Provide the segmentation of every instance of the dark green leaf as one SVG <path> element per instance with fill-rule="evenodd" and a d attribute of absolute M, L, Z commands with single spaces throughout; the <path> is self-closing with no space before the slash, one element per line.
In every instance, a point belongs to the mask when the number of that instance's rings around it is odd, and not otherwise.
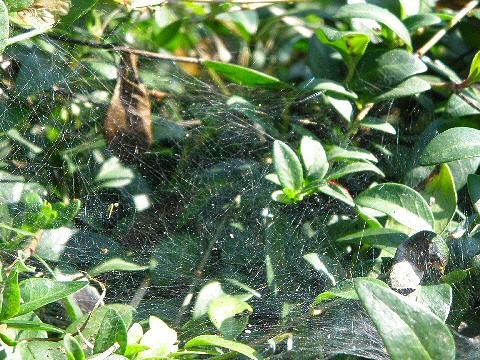
<path fill-rule="evenodd" d="M 480 156 L 480 130 L 464 127 L 456 127 L 443 132 L 434 138 L 426 147 L 419 161 L 421 165 L 432 165 L 463 159 Z"/>
<path fill-rule="evenodd" d="M 425 305 L 429 308 L 431 312 L 438 316 L 444 323 L 448 316 L 452 302 L 453 295 L 452 294 L 452 287 L 448 284 L 440 284 L 436 285 L 421 286 L 419 289 L 416 300 L 419 303 Z"/>
<path fill-rule="evenodd" d="M 469 174 L 468 177 L 467 184 L 470 197 L 475 209 L 479 215 L 480 213 L 480 176 L 475 174 Z"/>
<path fill-rule="evenodd" d="M 62 23 L 67 24 L 69 24 L 73 22 L 77 19 L 86 14 L 98 1 L 99 0 L 72 0 L 71 3 L 70 11 L 69 12 L 66 16 L 62 17 Z"/>
<path fill-rule="evenodd" d="M 401 295 L 389 289 L 358 278 L 355 282 L 355 288 L 362 304 L 372 319 L 380 335 L 389 354 L 394 360 L 407 358 L 416 359 L 455 359 L 455 343 L 450 331 L 443 321 L 423 306 L 416 303 L 410 302 Z"/>
<path fill-rule="evenodd" d="M 98 328 L 94 343 L 93 353 L 96 354 L 105 351 L 111 347 L 114 343 L 118 343 L 120 347 L 118 351 L 122 354 L 124 353 L 127 345 L 127 330 L 124 321 L 117 311 L 110 307 L 106 312 L 103 313 L 103 317 Z"/>
<path fill-rule="evenodd" d="M 290 190 L 297 191 L 301 189 L 303 185 L 303 171 L 302 166 L 295 152 L 286 144 L 278 140 L 275 140 L 273 148 L 273 160 L 276 173 L 283 187 Z"/>
<path fill-rule="evenodd" d="M 431 209 L 419 193 L 405 185 L 393 183 L 383 183 L 366 190 L 357 196 L 355 203 L 359 205 L 377 210 L 387 214 L 404 226 L 418 231 L 423 230 L 433 230 L 434 226 L 434 218 Z"/>
<path fill-rule="evenodd" d="M 326 176 L 326 180 L 338 179 L 347 175 L 355 173 L 368 171 L 372 172 L 384 178 L 385 174 L 376 166 L 368 162 L 352 162 L 354 163 L 343 164 L 336 167 Z"/>
<path fill-rule="evenodd" d="M 88 272 L 90 276 L 95 277 L 106 272 L 117 271 L 133 272 L 138 271 L 143 271 L 149 268 L 149 265 L 141 265 L 119 258 L 112 258 L 96 266 L 90 270 Z"/>
<path fill-rule="evenodd" d="M 430 90 L 431 88 L 430 84 L 426 81 L 418 77 L 414 76 L 404 81 L 396 86 L 392 89 L 386 92 L 375 97 L 372 101 L 375 102 L 379 102 L 392 99 L 410 96 L 424 92 Z"/>
<path fill-rule="evenodd" d="M 339 283 L 335 286 L 331 288 L 327 291 L 323 292 L 316 297 L 312 305 L 316 305 L 324 301 L 337 298 L 341 298 L 354 300 L 358 300 L 359 298 L 355 289 L 354 284 L 354 279 L 362 279 L 379 285 L 388 288 L 388 285 L 382 281 L 375 278 L 362 277 L 358 278 L 345 280 Z"/>
<path fill-rule="evenodd" d="M 227 340 L 215 335 L 201 335 L 192 339 L 185 344 L 185 348 L 188 350 L 199 347 L 220 347 L 225 348 L 229 350 L 234 351 L 247 357 L 250 359 L 259 360 L 264 358 L 252 348 L 244 344 L 238 342 Z"/>
<path fill-rule="evenodd" d="M 397 247 L 405 241 L 408 237 L 406 234 L 392 229 L 380 228 L 378 229 L 367 229 L 350 234 L 336 239 L 337 243 L 365 245 L 370 246 L 384 250 L 393 257 L 395 254 Z"/>
<path fill-rule="evenodd" d="M 253 310 L 249 304 L 234 296 L 228 295 L 224 295 L 213 300 L 209 303 L 208 312 L 209 318 L 218 330 L 227 338 L 234 338 L 243 332 L 248 322 L 249 314 L 253 312 Z"/>
<path fill-rule="evenodd" d="M 36 321 L 20 320 L 10 319 L 12 320 L 4 320 L 1 322 L 11 328 L 23 330 L 31 330 L 44 331 L 61 334 L 63 334 L 66 332 L 64 330 L 52 325 Z"/>
<path fill-rule="evenodd" d="M 20 290 L 21 296 L 24 302 L 20 305 L 20 309 L 19 314 L 24 314 L 30 312 L 50 303 L 60 300 L 74 293 L 88 285 L 88 282 L 82 281 L 57 281 L 45 278 L 31 278 L 20 282 Z"/>
<path fill-rule="evenodd" d="M 404 19 L 403 22 L 406 27 L 410 33 L 411 33 L 421 28 L 430 26 L 441 22 L 440 18 L 432 14 L 426 13 L 428 14 L 418 14 L 410 16 Z"/>
<path fill-rule="evenodd" d="M 363 3 L 356 3 L 342 6 L 335 15 L 336 18 L 364 18 L 374 20 L 385 25 L 398 35 L 410 48 L 411 46 L 411 41 L 409 33 L 405 26 L 397 17 L 387 10 L 375 5 Z"/>

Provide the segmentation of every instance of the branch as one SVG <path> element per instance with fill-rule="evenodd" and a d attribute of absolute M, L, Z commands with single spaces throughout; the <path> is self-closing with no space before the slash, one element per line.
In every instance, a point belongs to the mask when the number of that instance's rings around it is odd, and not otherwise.
<path fill-rule="evenodd" d="M 51 34 L 46 34 L 46 36 L 54 40 L 77 45 L 85 46 L 93 48 L 102 49 L 111 51 L 115 51 L 133 54 L 144 57 L 152 59 L 186 63 L 201 64 L 208 59 L 201 58 L 178 56 L 166 54 L 162 54 L 139 49 L 121 45 L 100 43 L 91 41 L 87 41 Z"/>
<path fill-rule="evenodd" d="M 444 28 L 439 31 L 426 43 L 416 52 L 419 58 L 423 57 L 437 42 L 441 40 L 442 37 L 446 35 L 446 33 L 458 23 L 460 22 L 463 17 L 464 17 L 479 4 L 479 1 L 471 1 L 466 4 L 464 8 L 456 14 L 448 24 L 446 28 Z"/>

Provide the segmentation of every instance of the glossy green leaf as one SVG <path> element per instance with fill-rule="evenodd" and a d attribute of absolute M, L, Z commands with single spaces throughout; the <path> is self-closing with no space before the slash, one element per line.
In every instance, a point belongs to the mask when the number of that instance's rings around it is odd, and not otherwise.
<path fill-rule="evenodd" d="M 367 162 L 359 161 L 361 162 L 355 162 L 344 164 L 337 166 L 331 170 L 329 174 L 327 174 L 326 178 L 327 180 L 338 179 L 351 174 L 361 172 L 365 172 L 367 171 L 372 172 L 382 177 L 386 176 L 378 167 L 371 163 Z"/>
<path fill-rule="evenodd" d="M 335 48 L 342 56 L 352 76 L 356 65 L 364 53 L 370 41 L 368 35 L 361 33 L 349 31 L 339 31 L 327 26 L 320 26 L 316 31 L 316 35 L 323 44 Z"/>
<path fill-rule="evenodd" d="M 31 278 L 20 282 L 20 289 L 21 297 L 24 301 L 20 306 L 19 314 L 24 314 L 37 309 L 48 304 L 62 299 L 74 293 L 88 285 L 88 282 L 82 281 L 57 281 L 45 278 Z"/>
<path fill-rule="evenodd" d="M 434 226 L 434 218 L 431 209 L 421 195 L 413 189 L 402 184 L 390 183 L 383 183 L 375 186 L 359 194 L 355 200 L 355 204 L 377 210 L 387 214 L 404 226 L 417 231 L 424 230 L 433 230 Z"/>
<path fill-rule="evenodd" d="M 329 96 L 333 96 L 337 97 L 342 96 L 348 99 L 357 99 L 358 97 L 356 94 L 346 89 L 344 86 L 337 82 L 318 79 L 304 83 L 302 89 L 305 88 L 313 91 L 317 91 Z"/>
<path fill-rule="evenodd" d="M 419 29 L 440 23 L 441 19 L 437 16 L 428 13 L 426 14 L 418 14 L 410 16 L 404 19 L 403 22 L 406 27 L 410 33 L 412 33 Z"/>
<path fill-rule="evenodd" d="M 94 342 L 93 354 L 95 354 L 103 352 L 110 348 L 113 344 L 117 343 L 121 346 L 118 351 L 122 354 L 124 353 L 127 345 L 127 330 L 124 321 L 117 311 L 110 307 L 104 314 L 102 321 L 100 322 Z"/>
<path fill-rule="evenodd" d="M 300 148 L 301 155 L 305 168 L 307 172 L 307 176 L 313 179 L 323 179 L 328 170 L 329 166 L 326 153 L 321 143 L 320 142 L 309 137 L 303 137 L 301 141 Z"/>
<path fill-rule="evenodd" d="M 480 130 L 466 127 L 456 127 L 445 131 L 435 137 L 425 148 L 419 160 L 421 165 L 432 165 L 463 159 L 480 156 Z"/>
<path fill-rule="evenodd" d="M 366 117 L 365 119 L 361 121 L 361 127 L 372 129 L 390 134 L 395 135 L 396 133 L 396 129 L 389 123 L 379 118 L 371 117 Z"/>
<path fill-rule="evenodd" d="M 250 305 L 234 296 L 228 295 L 224 295 L 211 301 L 208 308 L 208 314 L 211 321 L 220 332 L 227 338 L 234 338 L 243 332 L 248 323 L 249 315 L 253 310 Z"/>
<path fill-rule="evenodd" d="M 352 197 L 346 188 L 338 184 L 333 183 L 329 183 L 325 185 L 318 188 L 318 191 L 324 194 L 332 197 L 343 202 L 348 205 L 353 207 L 356 205 L 355 204 Z"/>
<path fill-rule="evenodd" d="M 149 269 L 149 265 L 141 265 L 119 258 L 112 258 L 96 266 L 90 270 L 88 272 L 90 276 L 95 277 L 106 272 L 117 271 L 131 272 L 142 271 Z"/>
<path fill-rule="evenodd" d="M 0 320 L 5 320 L 11 318 L 16 315 L 20 312 L 20 290 L 18 280 L 18 270 L 14 267 L 11 271 L 3 285 L 1 307 Z"/>
<path fill-rule="evenodd" d="M 188 350 L 205 347 L 218 347 L 225 348 L 232 351 L 236 352 L 249 358 L 249 359 L 260 360 L 264 358 L 252 348 L 247 345 L 238 342 L 227 340 L 215 335 L 201 335 L 192 339 L 185 344 L 185 348 Z"/>
<path fill-rule="evenodd" d="M 398 49 L 389 50 L 381 49 L 374 49 L 366 52 L 358 64 L 356 73 L 352 79 L 351 86 L 351 90 L 355 91 L 359 96 L 369 101 L 378 97 L 379 101 L 385 98 L 385 93 L 389 93 L 396 96 L 403 96 L 402 94 L 413 91 L 408 82 L 402 85 L 407 79 L 415 75 L 423 73 L 427 70 L 426 66 L 419 58 L 404 50 Z M 395 95 L 397 85 L 401 87 Z M 425 89 L 428 85 L 422 83 Z"/>
<path fill-rule="evenodd" d="M 373 102 L 377 102 L 410 96 L 411 96 L 430 90 L 431 88 L 430 84 L 426 81 L 418 77 L 414 76 L 404 81 L 396 86 L 392 89 L 382 94 L 378 95 L 372 99 Z"/>
<path fill-rule="evenodd" d="M 286 85 L 278 79 L 274 77 L 258 71 L 238 65 L 219 62 L 210 60 L 203 62 L 203 65 L 210 69 L 214 70 L 225 76 L 227 78 L 241 85 L 255 87 L 280 88 L 286 87 Z"/>
<path fill-rule="evenodd" d="M 409 301 L 399 294 L 389 289 L 358 278 L 355 282 L 355 288 L 362 304 L 373 321 L 380 335 L 389 354 L 393 360 L 402 359 L 446 359 L 450 360 L 455 358 L 455 345 L 453 337 L 446 325 L 425 306 Z"/>
<path fill-rule="evenodd" d="M 303 185 L 303 170 L 300 161 L 294 151 L 286 144 L 278 140 L 275 140 L 273 148 L 273 160 L 276 173 L 283 187 L 292 190 L 297 191 L 301 189 Z"/>
<path fill-rule="evenodd" d="M 411 47 L 411 41 L 409 33 L 405 26 L 397 17 L 387 10 L 375 5 L 363 3 L 357 3 L 341 6 L 335 15 L 336 18 L 362 18 L 374 20 L 383 24 L 399 36 L 398 37 L 404 41 L 407 46 Z"/>
<path fill-rule="evenodd" d="M 66 349 L 69 360 L 85 360 L 85 355 L 80 344 L 70 334 L 66 334 L 63 341 L 65 349 Z"/>
<path fill-rule="evenodd" d="M 86 14 L 89 10 L 93 8 L 98 1 L 99 0 L 72 0 L 70 9 L 68 14 L 62 18 L 61 22 L 66 25 L 70 24 L 82 16 Z"/>
<path fill-rule="evenodd" d="M 335 145 L 327 147 L 327 156 L 330 161 L 335 160 L 365 160 L 376 163 L 378 160 L 372 153 L 364 149 L 351 147 L 349 148 L 343 148 Z"/>
<path fill-rule="evenodd" d="M 397 247 L 405 241 L 408 237 L 406 234 L 392 229 L 380 228 L 378 229 L 366 229 L 347 235 L 341 237 L 335 240 L 340 244 L 354 244 L 370 246 L 380 249 L 385 251 L 393 257 L 395 254 Z"/>
<path fill-rule="evenodd" d="M 430 311 L 440 318 L 444 323 L 448 316 L 453 299 L 452 288 L 449 284 L 439 284 L 437 285 L 429 285 L 421 286 L 418 290 L 416 301 L 428 307 Z"/>
<path fill-rule="evenodd" d="M 36 321 L 21 320 L 13 319 L 8 320 L 4 320 L 1 322 L 11 328 L 23 330 L 30 330 L 45 331 L 60 334 L 64 334 L 65 332 L 64 330 L 55 326 L 49 324 L 43 323 Z"/>
<path fill-rule="evenodd" d="M 480 52 L 479 50 L 474 57 L 470 66 L 469 74 L 467 80 L 468 83 L 471 84 L 480 81 Z"/>
<path fill-rule="evenodd" d="M 454 215 L 457 207 L 457 195 L 453 178 L 450 169 L 447 164 L 443 164 L 432 172 L 420 185 L 419 192 L 429 204 L 435 220 L 435 226 L 434 231 L 440 235 L 447 227 Z"/>
<path fill-rule="evenodd" d="M 7 41 L 9 37 L 9 30 L 10 26 L 8 10 L 4 2 L 5 1 L 0 0 L 0 52 L 4 52 L 3 51 L 7 45 Z"/>
<path fill-rule="evenodd" d="M 359 278 L 344 280 L 328 290 L 323 292 L 316 297 L 312 305 L 316 305 L 324 301 L 333 299 L 337 298 L 341 298 L 353 300 L 358 300 L 359 298 L 355 289 L 354 284 L 354 279 L 363 279 L 381 286 L 388 288 L 388 285 L 382 281 L 375 278 L 363 277 Z"/>
<path fill-rule="evenodd" d="M 480 175 L 473 174 L 469 174 L 468 177 L 467 184 L 470 197 L 470 198 L 477 213 L 478 214 L 480 214 Z"/>

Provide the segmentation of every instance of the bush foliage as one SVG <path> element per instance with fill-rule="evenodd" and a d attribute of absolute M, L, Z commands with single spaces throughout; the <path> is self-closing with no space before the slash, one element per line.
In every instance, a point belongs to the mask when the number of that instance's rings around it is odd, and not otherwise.
<path fill-rule="evenodd" d="M 1 359 L 320 359 L 324 358 L 423 359 L 478 358 L 479 265 L 480 159 L 479 31 L 480 13 L 478 2 L 421 0 L 356 1 L 324 0 L 299 2 L 122 0 L 0 0 L 1 93 L 0 98 L 0 217 L 1 248 L 0 339 Z"/>

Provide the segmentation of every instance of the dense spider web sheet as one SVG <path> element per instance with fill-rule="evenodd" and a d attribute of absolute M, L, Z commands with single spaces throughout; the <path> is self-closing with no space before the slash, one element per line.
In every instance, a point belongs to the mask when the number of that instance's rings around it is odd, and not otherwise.
<path fill-rule="evenodd" d="M 141 62 L 141 78 L 149 88 L 173 94 L 154 105 L 155 145 L 132 164 L 121 163 L 104 145 L 102 123 L 115 83 L 118 53 L 95 50 L 84 58 L 63 43 L 43 36 L 37 44 L 27 43 L 9 49 L 4 57 L 4 73 L 15 81 L 16 91 L 12 97 L 4 100 L 0 128 L 8 135 L 3 143 L 5 170 L 15 178 L 8 178 L 6 182 L 32 187 L 41 185 L 53 199 L 52 190 L 59 185 L 69 190 L 69 196 L 82 200 L 82 209 L 74 227 L 44 231 L 37 253 L 61 274 L 77 274 L 79 270 L 90 271 L 108 259 L 120 258 L 138 266 L 148 267 L 151 271 L 117 271 L 102 273 L 95 277 L 107 285 L 106 303 L 122 303 L 136 306 L 138 320 L 155 314 L 177 328 L 191 318 L 191 309 L 202 286 L 212 281 L 221 281 L 223 291 L 230 293 L 245 292 L 244 283 L 254 295 L 249 301 L 254 310 L 245 333 L 238 340 L 268 346 L 268 339 L 282 332 L 300 329 L 293 338 L 293 353 L 277 348 L 278 357 L 304 358 L 343 353 L 378 359 L 389 358 L 373 324 L 357 302 L 340 300 L 331 302 L 321 316 L 299 322 L 282 319 L 280 314 L 288 305 L 293 309 L 290 316 L 302 318 L 315 296 L 330 286 L 329 280 L 317 272 L 302 258 L 307 252 L 329 256 L 336 279 L 348 279 L 363 273 L 362 269 L 353 269 L 328 232 L 326 227 L 335 219 L 340 227 L 348 227 L 354 214 L 348 207 L 332 199 L 312 197 L 293 207 L 278 206 L 269 196 L 276 187 L 264 179 L 272 170 L 266 161 L 276 134 L 275 125 L 288 109 L 296 109 L 291 123 L 296 131 L 316 127 L 317 131 L 330 135 L 328 121 L 336 121 L 338 115 L 324 103 L 320 93 L 310 97 L 300 90 L 276 93 L 269 91 L 251 91 L 234 86 L 228 88 L 230 95 L 223 93 L 207 80 L 198 79 L 183 73 L 178 64 L 145 60 Z M 463 358 L 478 358 L 478 344 L 457 334 L 457 343 Z M 354 192 L 364 188 L 372 179 L 370 174 L 355 175 L 351 183 Z M 272 261 L 276 278 L 268 285 L 265 261 Z M 41 140 L 44 131 L 51 131 L 56 140 L 51 143 Z M 57 307 L 48 310 L 62 324 L 62 310 Z M 379 111 L 388 117 L 394 104 L 387 102 Z M 411 114 L 415 118 L 419 107 L 412 99 Z M 90 305 L 94 304 L 99 294 L 88 293 Z M 198 323 L 206 332 L 213 330 L 210 323 Z M 194 296 L 189 306 L 182 306 L 191 291 Z M 304 122 L 304 118 L 316 113 L 313 124 Z M 207 258 L 204 254 L 210 244 L 215 244 Z M 17 196 L 12 187 L 7 189 L 11 197 Z M 188 329 L 180 339 L 189 339 Z M 204 260 L 201 274 L 195 274 Z M 393 142 L 401 143 L 400 134 Z"/>

